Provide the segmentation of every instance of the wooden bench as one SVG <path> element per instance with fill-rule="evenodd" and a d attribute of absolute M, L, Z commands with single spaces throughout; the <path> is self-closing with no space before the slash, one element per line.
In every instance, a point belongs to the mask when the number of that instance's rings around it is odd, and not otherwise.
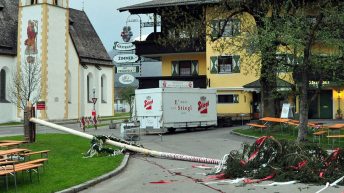
<path fill-rule="evenodd" d="M 252 123 L 247 123 L 249 124 L 245 124 L 251 127 L 262 128 L 260 129 L 265 129 L 268 127 L 265 125 L 258 124 Z"/>
<path fill-rule="evenodd" d="M 25 162 L 27 157 L 30 161 L 30 156 L 33 155 L 35 155 L 40 154 L 41 156 L 41 158 L 48 158 L 48 153 L 51 151 L 49 150 L 43 150 L 41 151 L 29 152 L 21 154 L 19 155 L 24 158 L 24 160 Z"/>
<path fill-rule="evenodd" d="M 322 130 L 318 131 L 317 131 L 313 133 L 313 143 L 318 136 L 319 140 L 319 145 L 321 141 L 321 137 L 325 135 L 327 132 L 328 131 Z"/>
<path fill-rule="evenodd" d="M 30 173 L 30 181 L 32 181 L 31 171 L 32 173 L 32 171 L 36 172 L 38 176 L 38 181 L 39 179 L 39 175 L 38 168 L 43 165 L 41 164 L 35 164 L 23 163 L 19 164 L 12 164 L 7 166 L 6 169 L 4 169 L 0 170 L 0 176 L 5 176 L 6 190 L 8 190 L 8 175 L 12 175 L 14 178 L 15 188 L 15 192 L 17 192 L 17 183 L 16 174 L 19 172 L 25 171 L 29 171 Z"/>
<path fill-rule="evenodd" d="M 328 135 L 327 137 L 328 139 L 332 139 L 332 147 L 334 144 L 334 139 L 339 139 L 339 140 L 343 138 L 344 138 L 344 135 Z M 339 142 L 340 144 L 340 141 Z"/>
<path fill-rule="evenodd" d="M 249 123 L 245 125 L 250 126 L 250 128 L 257 128 L 261 129 L 261 133 L 263 129 L 267 129 L 268 127 L 265 125 L 258 124 L 254 123 Z"/>

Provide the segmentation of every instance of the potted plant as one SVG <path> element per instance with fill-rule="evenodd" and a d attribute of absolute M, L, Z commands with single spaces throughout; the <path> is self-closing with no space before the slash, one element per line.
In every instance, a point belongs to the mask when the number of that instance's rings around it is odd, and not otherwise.
<path fill-rule="evenodd" d="M 342 110 L 340 109 L 338 109 L 336 115 L 336 119 L 342 119 L 343 113 L 342 115 Z"/>

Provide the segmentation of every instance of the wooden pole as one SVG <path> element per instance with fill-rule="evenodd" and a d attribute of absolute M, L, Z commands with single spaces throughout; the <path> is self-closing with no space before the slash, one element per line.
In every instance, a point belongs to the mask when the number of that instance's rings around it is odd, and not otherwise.
<path fill-rule="evenodd" d="M 31 123 L 30 120 L 33 116 L 34 118 L 34 113 L 31 102 L 29 101 L 28 100 L 24 113 L 24 140 L 31 143 L 34 142 L 35 142 L 35 124 Z"/>
<path fill-rule="evenodd" d="M 187 161 L 205 163 L 213 164 L 217 164 L 221 162 L 221 160 L 202 157 L 193 156 L 178 154 L 164 152 L 160 152 L 156 151 L 129 145 L 110 140 L 106 140 L 106 143 L 112 145 L 122 148 L 128 149 L 128 150 L 156 157 L 171 159 Z M 30 120 L 31 122 L 39 124 L 55 129 L 75 135 L 85 138 L 89 139 L 93 139 L 94 136 L 86 133 L 81 132 L 62 126 L 58 125 L 45 121 L 35 118 L 31 118 Z"/>

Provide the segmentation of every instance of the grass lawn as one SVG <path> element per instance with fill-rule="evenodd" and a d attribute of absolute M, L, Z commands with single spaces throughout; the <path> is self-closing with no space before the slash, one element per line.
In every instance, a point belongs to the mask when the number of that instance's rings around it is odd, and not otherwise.
<path fill-rule="evenodd" d="M 33 150 L 51 150 L 49 153 L 49 161 L 45 166 L 44 171 L 40 168 L 40 181 L 38 181 L 36 173 L 33 176 L 33 183 L 31 183 L 27 174 L 17 176 L 18 186 L 18 193 L 46 193 L 55 192 L 84 182 L 111 171 L 118 167 L 122 161 L 124 156 L 123 155 L 112 157 L 103 157 L 83 158 L 83 154 L 90 148 L 90 140 L 67 134 L 42 134 L 37 136 L 35 144 L 25 144 L 20 147 L 32 149 Z M 13 177 L 9 176 L 10 181 L 9 183 L 10 193 L 14 192 L 14 186 Z M 23 136 L 0 138 L 1 139 L 13 139 L 22 140 Z M 4 192 L 4 187 L 2 184 L 0 192 Z M 30 159 L 39 158 L 39 156 L 34 157 Z"/>
<path fill-rule="evenodd" d="M 0 126 L 10 126 L 23 125 L 23 122 L 10 122 L 6 123 L 1 123 Z"/>
<path fill-rule="evenodd" d="M 105 116 L 100 118 L 102 122 L 103 121 L 112 120 L 125 119 L 129 118 L 130 114 L 126 112 L 115 112 L 115 115 L 113 116 Z"/>
<path fill-rule="evenodd" d="M 107 126 L 110 124 L 105 123 L 103 124 L 97 124 L 97 128 L 99 129 L 99 127 Z M 94 128 L 94 125 L 92 124 L 87 126 L 86 125 L 86 129 Z"/>
<path fill-rule="evenodd" d="M 282 132 L 280 125 L 268 129 L 266 132 L 265 130 L 261 131 L 260 129 L 254 128 L 249 129 L 248 127 L 246 128 L 234 129 L 233 131 L 241 134 L 258 137 L 268 135 L 273 136 L 277 139 L 279 139 L 296 140 L 298 132 L 297 128 L 291 126 L 285 127 L 284 127 Z M 332 145 L 332 139 L 328 140 L 326 137 L 327 133 L 325 136 L 322 136 L 320 143 L 322 147 L 331 149 L 337 147 L 344 147 L 344 139 L 341 139 L 341 141 L 337 140 L 336 139 Z M 318 137 L 314 139 L 312 133 L 315 132 L 310 129 L 309 128 L 307 140 L 310 142 L 318 143 L 319 142 L 319 138 Z"/>

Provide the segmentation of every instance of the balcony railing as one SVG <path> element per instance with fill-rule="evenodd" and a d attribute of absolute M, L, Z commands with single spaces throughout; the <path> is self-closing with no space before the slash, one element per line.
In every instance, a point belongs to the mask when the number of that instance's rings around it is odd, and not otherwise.
<path fill-rule="evenodd" d="M 201 39 L 201 40 L 183 38 L 183 40 L 185 39 L 184 45 L 182 46 L 178 46 L 178 44 L 174 43 L 167 44 L 159 43 L 159 38 L 161 37 L 161 33 L 159 32 L 155 33 L 153 32 L 147 37 L 146 41 L 137 41 L 135 42 L 136 48 L 136 54 L 141 56 L 154 55 L 166 54 L 175 53 L 182 53 L 201 52 L 205 52 L 205 39 Z"/>

